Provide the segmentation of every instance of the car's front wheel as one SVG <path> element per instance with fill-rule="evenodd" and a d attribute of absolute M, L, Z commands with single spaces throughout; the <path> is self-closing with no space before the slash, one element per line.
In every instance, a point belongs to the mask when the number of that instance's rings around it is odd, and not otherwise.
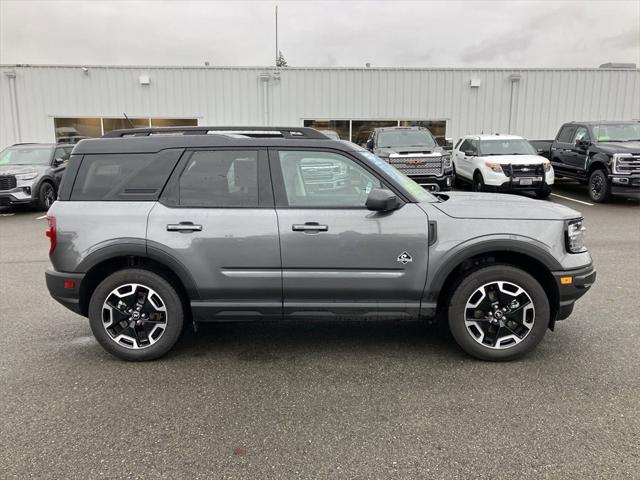
<path fill-rule="evenodd" d="M 595 203 L 600 203 L 609 201 L 611 197 L 610 191 L 610 187 L 608 183 L 606 172 L 603 170 L 599 169 L 592 172 L 589 178 L 588 185 L 589 196 Z"/>
<path fill-rule="evenodd" d="M 157 359 L 167 353 L 176 343 L 181 333 L 185 317 L 184 306 L 179 295 L 169 282 L 155 272 L 133 268 L 115 272 L 102 281 L 95 290 L 90 300 L 89 313 L 90 326 L 95 337 L 105 350 L 122 359 L 132 361 L 141 361 Z"/>
<path fill-rule="evenodd" d="M 475 173 L 473 181 L 472 188 L 474 192 L 481 192 L 485 191 L 485 184 L 481 173 Z"/>
<path fill-rule="evenodd" d="M 39 188 L 38 192 L 37 203 L 37 208 L 43 211 L 47 211 L 55 201 L 57 196 L 55 189 L 51 183 L 44 181 Z"/>
<path fill-rule="evenodd" d="M 541 199 L 546 199 L 550 196 L 551 192 L 551 187 L 547 186 L 543 186 L 545 187 L 540 188 L 535 191 L 536 198 Z"/>
<path fill-rule="evenodd" d="M 533 349 L 543 338 L 549 325 L 550 315 L 550 307 L 546 293 L 537 280 L 521 269 L 507 265 L 493 265 L 476 270 L 469 274 L 459 283 L 450 300 L 448 312 L 450 330 L 456 341 L 465 352 L 479 359 L 491 361 L 507 361 L 521 357 Z"/>

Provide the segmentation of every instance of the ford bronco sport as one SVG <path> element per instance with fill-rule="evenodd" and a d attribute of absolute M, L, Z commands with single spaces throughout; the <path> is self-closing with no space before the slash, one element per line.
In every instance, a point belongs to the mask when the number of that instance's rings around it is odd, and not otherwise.
<path fill-rule="evenodd" d="M 310 128 L 253 128 L 183 127 L 113 131 L 100 139 L 82 140 L 74 149 L 58 197 L 48 213 L 51 264 L 45 276 L 50 294 L 63 305 L 87 318 L 97 340 L 107 351 L 126 360 L 148 360 L 160 357 L 173 348 L 186 322 L 225 321 L 245 319 L 306 319 L 316 317 L 447 319 L 454 337 L 465 352 L 484 360 L 511 360 L 533 349 L 557 320 L 568 318 L 575 302 L 596 280 L 591 258 L 583 243 L 583 220 L 578 212 L 556 204 L 498 194 L 463 192 L 432 195 L 383 160 L 353 143 L 333 140 Z"/>

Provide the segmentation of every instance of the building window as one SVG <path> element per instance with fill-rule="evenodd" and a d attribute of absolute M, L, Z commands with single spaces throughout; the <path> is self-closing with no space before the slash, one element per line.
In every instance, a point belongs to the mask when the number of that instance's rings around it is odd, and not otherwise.
<path fill-rule="evenodd" d="M 158 118 L 140 117 L 127 119 L 120 117 L 116 118 L 100 117 L 94 117 L 92 118 L 54 118 L 54 125 L 56 142 L 74 144 L 83 139 L 88 138 L 97 138 L 113 130 L 133 128 L 165 127 L 178 126 L 198 126 L 198 120 L 194 118 Z"/>
<path fill-rule="evenodd" d="M 314 128 L 320 131 L 331 131 L 336 132 L 340 139 L 345 140 L 350 140 L 350 120 L 304 120 L 304 126 Z"/>
<path fill-rule="evenodd" d="M 102 135 L 101 118 L 54 118 L 55 137 L 57 143 L 65 143 L 74 144 L 83 139 L 99 137 Z"/>

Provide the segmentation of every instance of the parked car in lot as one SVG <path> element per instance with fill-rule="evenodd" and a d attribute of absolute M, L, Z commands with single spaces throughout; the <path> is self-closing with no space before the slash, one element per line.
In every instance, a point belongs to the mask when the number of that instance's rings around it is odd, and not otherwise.
<path fill-rule="evenodd" d="M 470 183 L 474 191 L 496 191 L 500 192 L 523 191 L 533 191 L 539 199 L 549 197 L 554 180 L 553 168 L 547 159 L 538 155 L 533 147 L 522 137 L 510 135 L 468 135 L 459 139 L 452 152 L 453 163 L 456 180 Z"/>
<path fill-rule="evenodd" d="M 74 312 L 88 317 L 94 336 L 107 351 L 126 360 L 151 360 L 170 351 L 186 322 L 223 321 L 253 319 L 298 319 L 325 317 L 447 319 L 454 337 L 465 352 L 485 360 L 511 360 L 532 350 L 557 321 L 569 317 L 575 301 L 589 289 L 597 275 L 583 240 L 584 230 L 581 214 L 561 205 L 499 194 L 460 192 L 431 194 L 382 159 L 353 143 L 333 140 L 310 128 L 265 128 L 179 127 L 113 131 L 104 138 L 81 141 L 75 148 L 58 199 L 48 211 L 51 268 L 45 275 L 51 296 Z M 318 187 L 312 165 L 330 165 L 331 175 L 340 175 L 346 181 Z"/>
<path fill-rule="evenodd" d="M 71 145 L 51 144 L 26 143 L 13 145 L 0 152 L 0 206 L 24 204 L 32 205 L 42 210 L 47 210 L 56 199 L 58 188 L 66 167 L 66 163 L 73 148 Z"/>
<path fill-rule="evenodd" d="M 563 125 L 554 140 L 540 140 L 531 142 L 540 154 L 550 159 L 557 177 L 566 177 L 576 179 L 587 186 L 590 198 L 595 202 L 605 202 L 610 200 L 613 195 L 630 198 L 640 198 L 640 122 L 613 122 L 597 121 L 595 122 L 570 122 Z"/>
<path fill-rule="evenodd" d="M 453 178 L 450 155 L 443 147 L 439 146 L 430 131 L 423 127 L 384 127 L 374 129 L 365 145 L 367 149 L 393 166 L 430 191 L 444 191 L 451 189 Z"/>

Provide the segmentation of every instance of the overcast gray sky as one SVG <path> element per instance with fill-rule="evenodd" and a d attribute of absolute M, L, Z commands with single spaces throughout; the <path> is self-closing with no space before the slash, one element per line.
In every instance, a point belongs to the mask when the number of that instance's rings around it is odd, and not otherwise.
<path fill-rule="evenodd" d="M 362 66 L 368 61 L 374 66 L 441 67 L 594 67 L 608 61 L 640 63 L 640 1 L 390 1 L 175 1 L 144 1 L 112 0 L 60 1 L 0 0 L 0 63 L 62 64 L 177 65 L 201 65 L 208 60 L 213 66 L 272 65 L 274 56 L 274 5 L 279 4 L 279 45 L 290 66 Z"/>

